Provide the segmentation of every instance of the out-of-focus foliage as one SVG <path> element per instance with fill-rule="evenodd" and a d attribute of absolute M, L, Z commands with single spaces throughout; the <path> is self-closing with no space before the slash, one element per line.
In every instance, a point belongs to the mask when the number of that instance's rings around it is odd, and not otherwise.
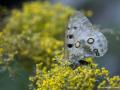
<path fill-rule="evenodd" d="M 32 61 L 36 63 L 42 62 L 43 64 L 43 66 L 48 66 L 46 67 L 50 68 L 51 60 L 53 59 L 51 59 L 54 55 L 55 54 L 55 50 L 59 50 L 60 47 L 64 47 L 63 46 L 64 32 L 67 22 L 69 15 L 70 15 L 74 12 L 73 11 L 71 8 L 63 6 L 59 4 L 55 5 L 53 5 L 47 2 L 42 2 L 44 3 L 38 2 L 33 2 L 31 3 L 26 3 L 24 4 L 22 9 L 20 10 L 15 10 L 17 9 L 12 10 L 11 15 L 8 19 L 8 21 L 4 29 L 3 28 L 3 32 L 0 33 L 0 59 L 1 64 L 3 64 L 7 62 L 11 62 L 15 60 L 16 60 L 22 64 L 23 65 Z"/>
<path fill-rule="evenodd" d="M 95 90 L 102 90 L 108 88 L 114 89 L 119 88 L 120 88 L 120 78 L 119 76 L 115 76 L 111 78 L 109 75 L 109 71 L 104 68 L 99 68 L 96 63 L 95 65 L 92 61 L 91 65 L 85 66 L 80 66 L 78 67 L 74 70 L 70 67 L 68 62 L 63 62 L 65 63 L 60 62 L 58 66 L 58 64 L 53 64 L 53 66 L 55 67 L 48 71 L 44 68 L 45 69 L 41 69 L 42 64 L 37 64 L 36 67 L 36 75 L 34 77 L 30 77 L 30 79 L 32 82 L 31 86 L 30 84 L 30 89 L 33 90 L 49 90 L 47 89 L 54 90 Z M 62 58 L 60 57 L 59 57 L 61 62 Z M 90 60 L 90 58 L 87 59 Z"/>
<path fill-rule="evenodd" d="M 4 28 L 5 22 L 5 17 L 8 13 L 8 10 L 4 7 L 0 6 L 0 31 L 2 31 L 3 26 Z"/>

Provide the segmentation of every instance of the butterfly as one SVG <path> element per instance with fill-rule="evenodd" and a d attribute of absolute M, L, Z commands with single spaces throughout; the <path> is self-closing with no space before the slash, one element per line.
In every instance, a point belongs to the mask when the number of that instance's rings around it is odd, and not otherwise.
<path fill-rule="evenodd" d="M 80 12 L 76 12 L 75 14 L 71 16 L 68 22 L 67 29 L 65 33 L 65 53 L 68 60 L 73 63 L 79 63 L 84 60 L 84 58 L 90 57 L 94 58 L 95 57 L 101 57 L 106 54 L 106 53 L 108 49 L 108 43 L 106 37 L 99 31 L 94 29 L 93 25 L 91 23 L 87 18 L 88 17 L 86 17 Z"/>

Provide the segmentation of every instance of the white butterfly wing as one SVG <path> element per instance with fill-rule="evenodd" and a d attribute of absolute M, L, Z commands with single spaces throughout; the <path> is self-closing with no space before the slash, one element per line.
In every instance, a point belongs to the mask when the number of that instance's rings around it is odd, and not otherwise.
<path fill-rule="evenodd" d="M 100 57 L 104 55 L 107 51 L 107 40 L 103 34 L 101 32 L 93 30 L 93 27 L 89 20 L 81 13 L 80 12 L 76 12 L 75 15 L 71 16 L 69 21 L 68 23 L 68 27 L 65 34 L 65 54 L 67 58 L 72 61 L 76 60 L 77 61 L 82 59 L 87 56 L 96 57 Z"/>

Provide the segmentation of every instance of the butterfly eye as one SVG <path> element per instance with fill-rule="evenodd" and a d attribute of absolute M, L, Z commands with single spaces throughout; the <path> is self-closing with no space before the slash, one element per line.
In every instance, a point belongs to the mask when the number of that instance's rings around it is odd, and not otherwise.
<path fill-rule="evenodd" d="M 88 44 L 93 44 L 94 43 L 94 39 L 92 38 L 90 38 L 87 40 Z"/>
<path fill-rule="evenodd" d="M 67 44 L 67 47 L 72 48 L 73 46 L 73 44 Z"/>
<path fill-rule="evenodd" d="M 68 35 L 67 37 L 70 39 L 74 38 L 73 37 L 73 35 Z"/>
<path fill-rule="evenodd" d="M 78 41 L 75 43 L 75 47 L 78 48 L 80 47 L 80 42 Z"/>

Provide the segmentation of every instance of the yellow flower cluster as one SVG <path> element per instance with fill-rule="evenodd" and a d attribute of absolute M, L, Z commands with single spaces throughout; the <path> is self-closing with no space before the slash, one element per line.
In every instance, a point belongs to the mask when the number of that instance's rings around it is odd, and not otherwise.
<path fill-rule="evenodd" d="M 104 80 L 100 83 L 98 87 L 99 89 L 100 90 L 103 88 L 109 88 L 113 90 L 119 90 L 120 88 L 120 76 L 112 76 L 114 77 L 109 78 L 111 77 L 107 77 L 106 80 Z"/>
<path fill-rule="evenodd" d="M 2 37 L 0 32 L 0 38 L 2 41 L 0 45 L 1 48 L 5 50 L 2 56 L 6 55 L 9 58 L 10 54 L 11 56 L 12 54 L 13 58 L 10 58 L 12 62 L 12 60 L 16 59 L 22 62 L 19 63 L 26 63 L 27 65 L 28 66 L 31 60 L 36 63 L 43 63 L 43 66 L 51 66 L 51 61 L 54 56 L 56 50 L 59 50 L 62 46 L 63 48 L 64 30 L 66 29 L 66 25 L 68 20 L 68 17 L 75 11 L 70 8 L 59 4 L 53 5 L 49 4 L 51 3 L 46 2 L 40 3 L 42 2 L 34 2 L 30 3 L 25 3 L 23 6 L 22 10 L 15 10 L 17 9 L 12 10 L 11 15 L 8 19 L 6 26 L 3 28 Z M 25 68 L 29 68 L 31 67 L 27 67 Z M 3 60 L 5 59 L 3 58 L 2 58 Z"/>
<path fill-rule="evenodd" d="M 70 67 L 68 63 L 64 64 L 64 61 L 61 61 L 63 62 L 58 64 L 54 64 L 54 67 L 49 70 L 43 69 L 41 69 L 41 64 L 37 64 L 36 67 L 36 75 L 32 77 L 30 77 L 30 81 L 32 81 L 32 83 L 30 86 L 31 89 L 44 90 L 49 90 L 47 89 L 54 90 L 91 90 L 98 89 L 102 90 L 104 86 L 105 87 L 119 87 L 120 85 L 120 78 L 119 76 L 115 76 L 112 78 L 110 78 L 108 70 L 107 70 L 104 68 L 99 68 L 96 64 L 92 62 L 91 65 L 85 66 L 80 66 L 78 67 L 74 70 Z M 61 55 L 58 55 L 58 57 L 61 57 Z M 33 84 L 34 82 L 35 84 L 34 86 Z"/>

